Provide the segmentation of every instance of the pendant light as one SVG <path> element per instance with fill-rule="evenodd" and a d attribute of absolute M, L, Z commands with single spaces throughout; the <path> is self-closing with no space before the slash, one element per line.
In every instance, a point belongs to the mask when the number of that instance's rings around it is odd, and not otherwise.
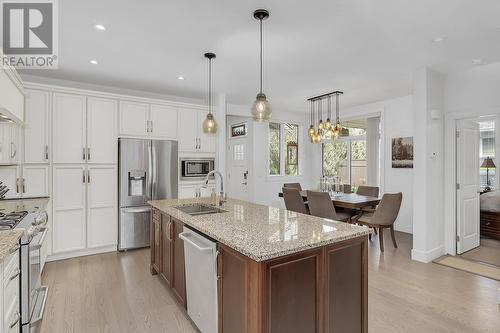
<path fill-rule="evenodd" d="M 313 101 L 310 101 L 310 116 L 311 120 L 309 129 L 308 130 L 308 135 L 311 141 L 312 141 L 312 138 L 315 133 L 314 124 L 313 126 L 314 121 L 313 116 Z"/>
<path fill-rule="evenodd" d="M 339 101 L 339 96 L 344 93 L 343 92 L 337 91 L 333 93 L 336 95 L 336 123 L 333 129 L 333 132 L 334 138 L 338 138 L 342 133 L 342 126 L 340 122 L 340 118 Z"/>
<path fill-rule="evenodd" d="M 332 109 L 331 100 L 331 96 L 328 96 L 328 117 L 326 122 L 325 125 L 327 129 L 326 130 L 326 137 L 327 139 L 331 139 L 334 137 L 334 133 L 332 124 L 331 123 Z"/>
<path fill-rule="evenodd" d="M 217 131 L 217 124 L 212 113 L 212 70 L 211 66 L 212 62 L 212 59 L 216 58 L 216 54 L 212 53 L 205 53 L 204 55 L 208 60 L 209 65 L 208 84 L 208 113 L 203 123 L 203 132 L 207 134 L 215 134 Z"/>
<path fill-rule="evenodd" d="M 262 21 L 269 17 L 269 12 L 264 9 L 256 9 L 253 15 L 255 19 L 259 20 L 260 26 L 260 90 L 256 97 L 256 99 L 252 106 L 251 111 L 254 121 L 261 122 L 269 120 L 272 110 L 266 96 L 262 91 L 263 73 L 263 59 L 262 26 Z"/>
<path fill-rule="evenodd" d="M 315 130 L 315 132 L 312 138 L 312 142 L 315 143 L 319 143 L 321 140 L 321 136 L 319 128 L 318 130 Z M 319 120 L 319 107 L 316 108 L 317 112 L 317 117 Z"/>

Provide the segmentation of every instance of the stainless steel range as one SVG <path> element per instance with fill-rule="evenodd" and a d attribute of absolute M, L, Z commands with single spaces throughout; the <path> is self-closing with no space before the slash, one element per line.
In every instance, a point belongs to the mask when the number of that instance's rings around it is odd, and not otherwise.
<path fill-rule="evenodd" d="M 20 278 L 21 287 L 20 294 L 21 332 L 37 332 L 42 319 L 48 292 L 48 288 L 41 285 L 41 255 L 40 250 L 47 234 L 47 213 L 43 210 L 36 209 L 29 211 L 18 211 L 12 212 L 0 211 L 0 230 L 17 229 L 23 229 L 23 233 L 19 241 L 20 253 L 20 265 L 21 269 Z"/>

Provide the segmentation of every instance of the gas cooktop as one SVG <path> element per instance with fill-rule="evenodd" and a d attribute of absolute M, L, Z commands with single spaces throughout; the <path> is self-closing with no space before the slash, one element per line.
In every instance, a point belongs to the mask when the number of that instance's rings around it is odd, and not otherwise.
<path fill-rule="evenodd" d="M 28 213 L 27 211 L 7 212 L 0 211 L 0 230 L 9 230 L 15 228 Z"/>

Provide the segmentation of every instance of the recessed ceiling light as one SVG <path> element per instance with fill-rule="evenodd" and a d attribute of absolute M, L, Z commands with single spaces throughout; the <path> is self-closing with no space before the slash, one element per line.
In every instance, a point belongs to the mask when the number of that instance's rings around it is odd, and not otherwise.
<path fill-rule="evenodd" d="M 472 64 L 476 66 L 482 65 L 484 63 L 484 59 L 482 58 L 477 58 L 472 60 Z"/>
<path fill-rule="evenodd" d="M 96 60 L 89 60 L 89 63 L 95 65 L 99 64 L 98 63 L 98 61 Z"/>
<path fill-rule="evenodd" d="M 106 29 L 103 25 L 99 24 L 95 24 L 94 27 L 96 29 L 101 31 L 105 31 Z"/>
<path fill-rule="evenodd" d="M 182 76 L 178 76 L 177 79 L 180 80 L 184 80 L 184 77 Z"/>
<path fill-rule="evenodd" d="M 446 37 L 444 36 L 438 36 L 432 39 L 433 44 L 434 43 L 440 43 L 445 41 Z"/>

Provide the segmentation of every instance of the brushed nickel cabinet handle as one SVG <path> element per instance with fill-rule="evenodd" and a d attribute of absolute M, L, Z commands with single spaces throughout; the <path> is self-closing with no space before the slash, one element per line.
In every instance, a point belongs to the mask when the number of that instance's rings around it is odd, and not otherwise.
<path fill-rule="evenodd" d="M 22 178 L 22 193 L 25 193 L 25 178 Z"/>
<path fill-rule="evenodd" d="M 90 183 L 91 180 L 90 175 L 90 170 L 88 170 L 87 173 L 87 183 Z"/>
<path fill-rule="evenodd" d="M 49 149 L 48 145 L 45 145 L 45 150 L 44 154 L 45 160 L 49 160 Z"/>
<path fill-rule="evenodd" d="M 12 328 L 20 321 L 21 317 L 19 313 L 20 312 L 16 312 L 16 317 L 14 318 L 16 318 L 9 326 L 9 328 Z"/>
<path fill-rule="evenodd" d="M 82 149 L 82 158 L 84 162 L 86 159 L 86 149 L 84 146 Z"/>
<path fill-rule="evenodd" d="M 91 157 L 90 148 L 87 148 L 87 160 L 90 161 Z"/>
<path fill-rule="evenodd" d="M 82 180 L 84 184 L 85 182 L 86 184 L 86 177 L 85 170 L 83 170 Z"/>
<path fill-rule="evenodd" d="M 18 244 L 14 245 L 14 246 L 10 248 L 9 253 L 11 254 L 17 252 L 19 250 L 20 246 L 21 245 Z"/>
<path fill-rule="evenodd" d="M 12 281 L 13 280 L 20 275 L 20 270 L 19 268 L 15 268 L 17 269 L 15 270 L 13 275 L 10 278 L 9 276 L 9 281 Z"/>
<path fill-rule="evenodd" d="M 11 142 L 11 158 L 14 158 L 16 156 L 17 152 L 17 148 L 15 143 L 13 142 Z"/>

